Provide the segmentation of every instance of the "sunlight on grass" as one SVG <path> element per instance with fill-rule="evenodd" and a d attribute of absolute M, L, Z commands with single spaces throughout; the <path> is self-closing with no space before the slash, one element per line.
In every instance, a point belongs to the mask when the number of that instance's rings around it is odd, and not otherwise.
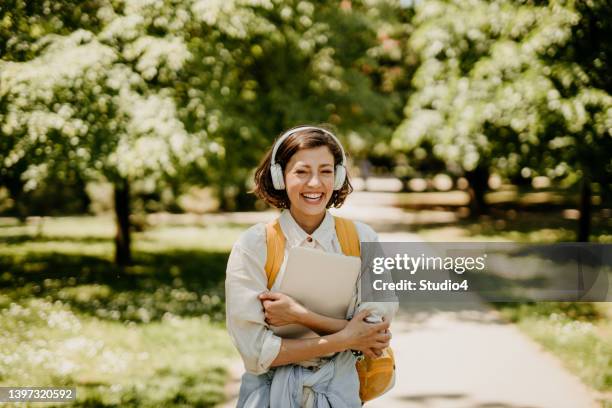
<path fill-rule="evenodd" d="M 78 399 L 72 406 L 126 406 L 130 407 L 187 406 L 211 407 L 222 401 L 228 361 L 238 358 L 224 327 L 224 275 L 227 258 L 232 245 L 246 226 L 224 222 L 203 226 L 191 224 L 157 224 L 134 234 L 134 265 L 123 269 L 112 264 L 114 223 L 111 217 L 60 217 L 30 220 L 22 225 L 11 219 L 0 219 L 0 335 L 0 385 L 76 385 Z M 538 303 L 501 308 L 502 312 L 525 332 L 557 356 L 588 385 L 603 392 L 611 391 L 612 308 L 591 304 L 566 304 Z M 557 242 L 574 240 L 573 222 L 549 215 L 521 213 L 518 219 L 484 217 L 476 221 L 464 220 L 439 227 L 422 228 L 417 231 L 424 239 L 432 241 L 475 241 Z M 610 231 L 598 229 L 594 239 L 605 240 Z"/>
<path fill-rule="evenodd" d="M 214 225 L 209 227 L 178 226 L 164 227 L 156 227 L 139 234 L 135 234 L 135 242 L 136 248 L 144 250 L 152 250 L 157 247 L 188 249 L 200 249 L 205 248 L 209 250 L 229 250 L 245 228 L 237 226 Z"/>
<path fill-rule="evenodd" d="M 135 407 L 190 406 L 211 407 L 223 401 L 227 363 L 237 356 L 224 327 L 224 300 L 223 285 L 225 265 L 231 246 L 244 228 L 236 225 L 216 225 L 208 227 L 173 226 L 158 225 L 134 235 L 134 265 L 123 269 L 113 265 L 113 225 L 111 217 L 64 217 L 43 219 L 41 224 L 30 220 L 24 226 L 6 219 L 0 220 L 0 310 L 0 385 L 77 386 L 77 401 L 71 406 L 131 406 Z"/>
<path fill-rule="evenodd" d="M 78 406 L 87 403 L 101 406 L 126 403 L 135 406 L 153 406 L 170 405 L 178 399 L 189 405 L 212 406 L 222 400 L 222 387 L 225 381 L 224 366 L 234 355 L 234 351 L 223 327 L 209 322 L 207 318 L 186 318 L 170 315 L 158 322 L 147 324 L 123 324 L 75 314 L 69 307 L 57 301 L 53 303 L 38 299 L 28 299 L 21 304 L 11 303 L 0 315 L 0 325 L 4 334 L 0 338 L 0 373 L 3 385 L 77 386 Z"/>
<path fill-rule="evenodd" d="M 597 390 L 604 392 L 612 392 L 612 335 L 612 324 L 610 320 L 611 304 L 607 303 L 576 303 L 543 302 L 539 303 L 514 305 L 499 305 L 500 311 L 507 319 L 518 324 L 519 328 L 560 358 L 569 370 L 581 378 L 584 383 Z"/>

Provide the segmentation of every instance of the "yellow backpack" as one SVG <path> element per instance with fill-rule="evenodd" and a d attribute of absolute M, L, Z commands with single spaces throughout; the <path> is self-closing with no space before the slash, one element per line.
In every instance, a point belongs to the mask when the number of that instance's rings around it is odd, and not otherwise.
<path fill-rule="evenodd" d="M 381 395 L 394 385 L 395 363 L 393 353 L 390 347 L 386 347 L 381 356 L 375 359 L 366 357 L 357 361 L 356 368 L 360 382 L 360 399 L 364 402 L 371 400 Z M 267 287 L 271 290 L 284 259 L 285 237 L 281 229 L 278 218 L 266 225 L 267 255 L 265 269 L 267 277 Z M 354 223 L 350 220 L 334 216 L 336 233 L 344 255 L 360 257 L 360 243 L 358 234 Z"/>

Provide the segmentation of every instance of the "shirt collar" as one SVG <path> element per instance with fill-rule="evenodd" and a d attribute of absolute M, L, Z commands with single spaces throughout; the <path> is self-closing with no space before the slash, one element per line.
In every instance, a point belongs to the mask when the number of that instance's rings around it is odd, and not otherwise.
<path fill-rule="evenodd" d="M 281 214 L 279 220 L 282 229 L 286 237 L 290 247 L 301 246 L 309 235 L 300 227 L 294 219 L 289 210 L 285 209 Z M 326 211 L 325 217 L 317 229 L 310 235 L 324 250 L 333 252 L 332 242 L 335 232 L 335 226 L 334 219 L 330 212 Z"/>

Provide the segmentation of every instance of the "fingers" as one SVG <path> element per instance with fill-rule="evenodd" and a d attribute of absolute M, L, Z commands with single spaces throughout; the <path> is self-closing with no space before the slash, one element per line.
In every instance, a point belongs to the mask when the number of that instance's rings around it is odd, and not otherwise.
<path fill-rule="evenodd" d="M 278 292 L 264 292 L 258 295 L 258 297 L 262 304 L 263 308 L 264 306 L 264 310 L 268 309 L 272 304 L 275 301 L 279 300 L 282 294 Z"/>
<path fill-rule="evenodd" d="M 371 339 L 374 343 L 370 346 L 377 349 L 383 349 L 389 346 L 390 345 L 391 335 L 390 333 L 378 333 Z"/>
<path fill-rule="evenodd" d="M 383 333 L 387 333 L 388 332 L 389 324 L 388 322 L 381 322 L 383 323 L 369 324 L 368 329 L 368 330 L 371 335 Z"/>
<path fill-rule="evenodd" d="M 376 331 L 386 331 L 390 326 L 390 322 L 386 321 L 384 321 L 380 323 L 373 324 L 372 328 Z"/>
<path fill-rule="evenodd" d="M 367 310 L 362 310 L 357 313 L 357 314 L 353 316 L 353 319 L 360 320 L 358 321 L 362 321 L 371 313 Z"/>
<path fill-rule="evenodd" d="M 371 348 L 367 348 L 362 351 L 365 356 L 370 358 L 375 359 L 381 356 L 382 354 L 382 349 L 376 348 L 377 347 L 373 347 Z"/>
<path fill-rule="evenodd" d="M 391 331 L 387 330 L 386 331 L 382 331 L 378 332 L 379 337 L 377 338 L 388 340 L 390 340 L 392 337 Z"/>
<path fill-rule="evenodd" d="M 258 295 L 259 300 L 278 300 L 282 294 L 278 292 L 264 292 Z"/>
<path fill-rule="evenodd" d="M 375 347 L 374 348 L 381 350 L 386 348 L 390 346 L 390 341 L 388 340 L 384 341 L 381 341 L 377 342 Z"/>
<path fill-rule="evenodd" d="M 391 333 L 379 332 L 372 337 L 376 340 L 379 341 L 386 341 L 391 339 Z"/>

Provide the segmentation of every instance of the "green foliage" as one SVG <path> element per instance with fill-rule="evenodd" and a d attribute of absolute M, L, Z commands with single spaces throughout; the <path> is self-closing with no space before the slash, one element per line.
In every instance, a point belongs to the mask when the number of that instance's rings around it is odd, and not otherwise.
<path fill-rule="evenodd" d="M 101 21 L 96 12 L 103 6 L 103 1 L 93 0 L 82 1 L 62 0 L 34 0 L 30 1 L 20 0 L 5 0 L 0 5 L 0 59 L 12 61 L 26 61 L 31 59 L 36 55 L 38 47 L 37 42 L 50 33 L 65 35 L 78 28 L 94 31 L 99 30 Z"/>
<path fill-rule="evenodd" d="M 51 172 L 57 172 L 67 167 L 76 168 L 85 176 L 103 176 L 108 179 L 149 177 L 155 180 L 167 175 L 174 176 L 180 163 L 189 162 L 202 153 L 200 141 L 186 132 L 176 113 L 176 107 L 171 97 L 172 91 L 167 87 L 189 55 L 181 39 L 172 35 L 158 36 L 148 35 L 154 19 L 146 20 L 148 7 L 135 3 L 124 9 L 125 14 L 117 14 L 111 7 L 102 7 L 96 15 L 105 16 L 105 23 L 99 33 L 77 29 L 66 35 L 48 34 L 39 41 L 38 53 L 30 60 L 23 62 L 2 61 L 0 108 L 3 138 L 1 153 L 2 175 L 8 177 L 15 168 L 24 172 L 11 175 L 26 180 L 25 189 L 32 189 Z"/>
<path fill-rule="evenodd" d="M 603 38 L 610 37 L 610 22 L 596 10 L 607 10 L 603 2 L 579 2 L 579 6 L 552 1 L 545 5 L 501 0 L 490 2 L 474 0 L 470 1 L 431 1 L 418 3 L 414 21 L 415 30 L 409 41 L 421 60 L 413 80 L 415 90 L 405 108 L 406 118 L 394 135 L 393 146 L 406 151 L 424 151 L 422 145 L 432 146 L 431 153 L 446 162 L 449 169 L 455 172 L 471 171 L 480 166 L 494 166 L 498 172 L 508 175 L 520 174 L 526 177 L 540 173 L 555 178 L 570 178 L 586 173 L 606 185 L 612 171 L 612 164 L 606 152 L 612 148 L 612 99 L 609 88 L 601 86 L 604 69 L 609 73 L 609 54 L 602 39 L 585 50 L 581 50 L 588 34 L 576 42 L 575 35 L 586 27 L 596 26 Z M 599 59 L 590 60 L 591 55 L 597 55 Z"/>
<path fill-rule="evenodd" d="M 606 318 L 605 314 L 596 304 L 586 302 L 582 303 L 570 302 L 542 302 L 532 303 L 523 303 L 517 304 L 513 303 L 503 304 L 501 303 L 497 305 L 504 317 L 513 322 L 517 322 L 524 319 L 532 317 L 548 317 L 554 314 L 564 319 L 596 322 Z"/>
<path fill-rule="evenodd" d="M 399 10 L 399 3 L 392 1 L 378 1 L 373 7 L 365 2 L 353 2 L 350 9 L 339 7 L 337 3 L 324 1 L 242 1 L 226 2 L 213 12 L 207 2 L 196 2 L 193 7 L 194 21 L 187 43 L 190 51 L 194 56 L 186 65 L 185 83 L 177 84 L 184 123 L 190 131 L 205 132 L 212 141 L 205 173 L 195 173 L 196 178 L 218 188 L 222 208 L 231 208 L 231 203 L 249 188 L 247 182 L 265 150 L 280 132 L 297 124 L 328 122 L 337 127 L 341 135 L 348 139 L 350 149 L 359 155 L 390 131 L 398 120 L 395 112 L 401 107 L 401 100 L 395 97 L 391 79 L 387 80 L 386 87 L 372 74 L 388 72 L 377 64 L 389 55 L 377 38 L 377 34 L 384 31 L 383 20 L 394 10 Z"/>
<path fill-rule="evenodd" d="M 330 122 L 351 139 L 358 153 L 395 126 L 403 101 L 394 90 L 402 71 L 389 63 L 402 57 L 401 47 L 389 37 L 402 32 L 393 23 L 407 17 L 389 19 L 402 9 L 396 0 L 358 1 L 339 8 L 336 2 L 279 0 L 271 1 L 237 0 L 225 2 L 160 0 L 151 2 L 93 0 L 86 2 L 11 2 L 2 12 L 0 36 L 7 40 L 0 59 L 0 178 L 16 198 L 22 190 L 33 190 L 50 175 L 78 171 L 87 179 L 103 178 L 115 183 L 117 179 L 144 180 L 153 185 L 187 179 L 218 187 L 222 207 L 227 208 L 248 189 L 246 182 L 264 150 L 281 130 L 302 122 Z"/>

